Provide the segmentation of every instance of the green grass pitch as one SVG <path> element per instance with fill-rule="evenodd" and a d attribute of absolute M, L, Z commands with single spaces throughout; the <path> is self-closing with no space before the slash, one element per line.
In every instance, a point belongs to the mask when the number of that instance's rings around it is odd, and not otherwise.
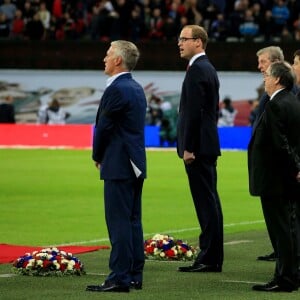
<path fill-rule="evenodd" d="M 1 163 L 0 183 L 1 187 L 0 200 L 0 219 L 1 241 L 6 243 L 32 245 L 56 245 L 70 243 L 83 243 L 92 244 L 107 243 L 107 233 L 103 210 L 103 182 L 99 180 L 99 175 L 91 159 L 91 152 L 87 150 L 38 150 L 0 149 Z M 148 177 L 144 183 L 143 198 L 143 222 L 145 237 L 161 232 L 168 233 L 185 238 L 189 238 L 198 234 L 198 225 L 195 214 L 182 161 L 177 157 L 176 152 L 172 151 L 147 151 Z M 259 200 L 248 195 L 246 152 L 223 152 L 218 162 L 218 187 L 223 208 L 225 232 L 238 232 L 246 230 L 264 228 L 263 218 L 261 212 Z"/>
<path fill-rule="evenodd" d="M 256 256 L 269 253 L 271 247 L 266 231 L 259 200 L 249 195 L 246 161 L 246 152 L 228 152 L 224 151 L 218 162 L 218 188 L 223 207 L 225 236 L 224 241 L 225 258 L 222 273 L 180 273 L 175 270 L 186 262 L 168 262 L 146 261 L 143 290 L 139 291 L 131 291 L 128 295 L 115 293 L 96 294 L 86 292 L 85 287 L 89 284 L 100 284 L 109 273 L 108 264 L 109 250 L 104 250 L 78 255 L 85 265 L 87 274 L 79 277 L 37 277 L 13 276 L 10 264 L 0 265 L 0 300 L 7 300 L 45 300 L 118 299 L 122 300 L 199 299 L 221 300 L 286 299 L 299 299 L 299 293 L 283 294 L 267 294 L 251 291 L 253 283 L 270 281 L 274 271 L 274 263 L 256 261 Z M 0 243 L 7 243 L 42 246 L 47 245 L 76 244 L 109 244 L 103 210 L 103 182 L 99 180 L 99 175 L 91 159 L 91 150 L 34 150 L 0 149 L 1 170 L 0 175 Z M 175 151 L 149 151 L 147 152 L 148 168 L 148 177 L 145 182 L 143 196 L 143 222 L 146 239 L 155 233 L 169 233 L 175 237 L 186 240 L 192 245 L 197 246 L 199 230 L 182 161 L 178 159 Z"/>

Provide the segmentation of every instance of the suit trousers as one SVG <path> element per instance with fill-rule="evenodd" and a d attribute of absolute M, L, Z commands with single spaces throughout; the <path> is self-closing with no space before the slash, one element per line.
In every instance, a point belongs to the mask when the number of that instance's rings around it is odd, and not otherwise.
<path fill-rule="evenodd" d="M 295 236 L 297 248 L 297 252 L 298 270 L 298 281 L 300 284 L 300 199 L 295 199 L 293 202 L 293 209 L 292 218 L 294 230 L 293 231 L 294 236 Z"/>
<path fill-rule="evenodd" d="M 145 261 L 144 254 L 144 242 L 141 215 L 141 198 L 144 178 L 138 179 L 134 178 L 126 180 L 105 180 L 104 187 L 105 217 L 111 245 L 111 250 L 109 264 L 111 271 L 107 279 L 123 286 L 129 286 L 131 281 L 137 281 L 142 282 L 143 276 L 143 270 Z"/>
<path fill-rule="evenodd" d="M 185 165 L 186 172 L 189 180 L 189 185 L 195 208 L 201 231 L 199 238 L 199 245 L 201 250 L 196 259 L 197 263 L 222 266 L 224 257 L 223 238 L 223 217 L 221 205 L 217 190 L 217 184 L 216 157 L 200 156 L 193 163 Z"/>
<path fill-rule="evenodd" d="M 284 285 L 288 285 L 294 287 L 297 283 L 297 270 L 298 266 L 297 255 L 297 242 L 295 236 L 295 223 L 292 216 L 294 211 L 294 201 L 290 199 L 285 199 L 282 197 L 265 197 L 261 197 L 263 213 L 270 239 L 277 257 L 274 278 Z"/>

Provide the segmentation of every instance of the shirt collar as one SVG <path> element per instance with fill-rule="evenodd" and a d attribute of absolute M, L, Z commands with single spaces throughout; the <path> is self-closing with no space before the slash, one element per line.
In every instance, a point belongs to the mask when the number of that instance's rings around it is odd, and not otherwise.
<path fill-rule="evenodd" d="M 276 91 L 271 95 L 270 100 L 272 100 L 275 96 L 277 94 L 281 91 L 285 89 L 283 88 L 281 89 L 280 89 Z"/>
<path fill-rule="evenodd" d="M 120 76 L 124 74 L 130 73 L 128 72 L 122 72 L 117 74 L 116 74 L 108 78 L 106 82 L 106 87 L 108 87 L 112 84 L 114 80 L 118 78 Z"/>
<path fill-rule="evenodd" d="M 189 66 L 191 66 L 194 62 L 195 60 L 201 56 L 204 56 L 205 54 L 205 52 L 200 52 L 202 53 L 199 53 L 195 55 L 191 58 L 189 62 Z"/>

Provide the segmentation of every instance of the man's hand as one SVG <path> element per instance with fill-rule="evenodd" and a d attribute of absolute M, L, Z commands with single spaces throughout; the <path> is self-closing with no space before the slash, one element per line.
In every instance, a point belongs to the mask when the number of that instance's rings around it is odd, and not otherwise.
<path fill-rule="evenodd" d="M 189 152 L 185 150 L 184 152 L 183 159 L 185 164 L 191 164 L 195 159 L 194 153 L 190 152 Z"/>
<path fill-rule="evenodd" d="M 97 169 L 100 169 L 100 163 L 96 162 L 95 160 L 94 163 Z"/>

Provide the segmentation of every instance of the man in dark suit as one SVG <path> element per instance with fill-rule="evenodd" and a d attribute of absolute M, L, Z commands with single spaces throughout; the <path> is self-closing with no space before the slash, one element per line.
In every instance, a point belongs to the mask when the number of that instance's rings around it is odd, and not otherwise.
<path fill-rule="evenodd" d="M 298 247 L 297 251 L 298 261 L 298 283 L 300 287 L 300 200 L 295 202 L 295 206 L 296 228 L 295 232 L 297 241 L 297 247 Z M 296 91 L 296 96 L 299 102 L 300 102 L 300 49 L 299 49 L 295 51 L 293 59 L 293 64 L 292 66 L 296 76 L 296 85 L 298 89 L 297 93 Z"/>
<path fill-rule="evenodd" d="M 195 208 L 201 231 L 199 238 L 200 251 L 193 265 L 180 267 L 178 270 L 182 272 L 221 272 L 223 261 L 223 218 L 220 200 L 217 191 L 217 174 L 216 167 L 217 157 L 221 155 L 217 124 L 219 108 L 219 80 L 215 69 L 206 56 L 205 51 L 208 40 L 207 34 L 203 27 L 195 25 L 188 25 L 182 29 L 178 42 L 181 57 L 185 59 L 189 60 L 188 70 L 183 82 L 180 102 L 177 131 L 177 148 L 178 156 L 183 159 Z"/>
<path fill-rule="evenodd" d="M 281 48 L 277 46 L 270 46 L 259 49 L 256 54 L 258 62 L 258 68 L 264 77 L 264 75 L 267 69 L 272 62 L 280 61 L 284 61 L 284 56 L 283 52 Z M 255 128 L 257 123 L 257 122 L 264 111 L 266 103 L 268 102 L 270 98 L 268 94 L 264 92 L 259 100 L 259 103 L 256 115 L 256 118 L 253 125 L 253 132 Z M 269 261 L 275 261 L 276 257 L 276 255 L 274 251 L 274 247 L 272 244 L 273 250 L 270 254 L 262 255 L 258 256 L 257 258 L 258 260 Z M 272 241 L 272 238 L 269 239 Z"/>
<path fill-rule="evenodd" d="M 252 290 L 273 292 L 277 291 L 290 292 L 298 289 L 297 274 L 297 247 L 294 233 L 295 223 L 295 217 L 293 211 L 295 201 L 299 201 L 300 195 L 299 189 L 300 175 L 300 137 L 299 133 L 300 121 L 300 105 L 292 91 L 295 76 L 291 66 L 285 62 L 274 62 L 269 66 L 264 75 L 265 89 L 271 100 L 265 105 L 265 109 L 257 123 L 249 144 L 248 151 L 249 190 L 251 195 L 261 197 L 263 212 L 268 232 L 277 257 L 275 270 L 273 279 L 268 284 L 254 285 Z"/>
<path fill-rule="evenodd" d="M 105 67 L 105 73 L 110 76 L 107 82 L 107 87 L 101 99 L 96 118 L 93 143 L 93 157 L 96 167 L 100 169 L 100 176 L 104 181 L 104 193 L 105 215 L 111 246 L 109 265 L 111 272 L 102 285 L 92 285 L 87 287 L 86 291 L 103 292 L 129 292 L 129 288 L 142 289 L 144 261 L 143 234 L 141 218 L 141 201 L 143 182 L 146 175 L 146 160 L 144 136 L 144 128 L 147 103 L 143 89 L 132 77 L 130 72 L 134 69 L 139 57 L 139 51 L 133 43 L 126 41 L 120 40 L 112 42 L 104 59 Z"/>

